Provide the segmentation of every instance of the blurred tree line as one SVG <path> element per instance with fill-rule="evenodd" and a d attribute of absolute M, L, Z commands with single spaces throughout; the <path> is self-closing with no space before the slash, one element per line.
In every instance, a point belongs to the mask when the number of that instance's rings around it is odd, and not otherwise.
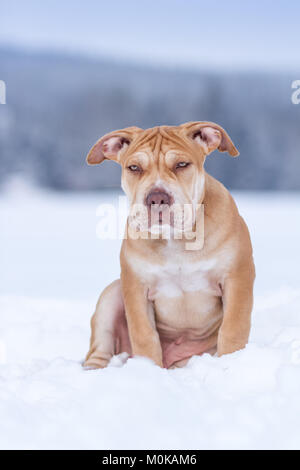
<path fill-rule="evenodd" d="M 227 73 L 149 67 L 117 62 L 46 53 L 32 53 L 8 49 L 0 49 L 0 79 L 6 81 L 7 93 L 7 105 L 0 105 L 0 184 L 6 181 L 7 177 L 18 174 L 43 186 L 64 190 L 87 190 L 120 185 L 120 170 L 117 164 L 109 162 L 92 169 L 85 164 L 85 157 L 88 150 L 99 137 L 109 131 L 133 125 L 144 128 L 164 124 L 174 125 L 193 120 L 207 120 L 217 122 L 227 130 L 242 155 L 237 159 L 231 159 L 228 155 L 215 153 L 207 159 L 206 169 L 230 188 L 251 190 L 264 189 L 292 190 L 300 188 L 300 107 L 291 103 L 291 84 L 297 77 L 288 74 L 272 73 Z"/>

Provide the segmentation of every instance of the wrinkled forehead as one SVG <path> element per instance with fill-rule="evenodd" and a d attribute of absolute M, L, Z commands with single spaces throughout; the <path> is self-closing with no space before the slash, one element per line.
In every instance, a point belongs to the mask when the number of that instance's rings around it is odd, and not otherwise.
<path fill-rule="evenodd" d="M 192 143 L 180 127 L 172 126 L 159 126 L 142 131 L 133 141 L 124 155 L 124 159 L 126 160 L 135 154 L 140 153 L 146 153 L 154 160 L 158 160 L 161 155 L 165 155 L 169 150 L 183 152 L 192 151 L 193 147 Z"/>

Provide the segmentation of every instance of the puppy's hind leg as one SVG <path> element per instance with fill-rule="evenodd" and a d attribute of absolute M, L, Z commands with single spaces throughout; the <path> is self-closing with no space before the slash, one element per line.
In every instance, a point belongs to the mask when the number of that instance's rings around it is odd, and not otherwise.
<path fill-rule="evenodd" d="M 121 349 L 123 345 L 124 350 L 128 349 L 129 341 L 125 346 L 124 341 L 124 336 L 128 336 L 127 329 L 127 325 L 125 321 L 125 316 L 124 307 L 121 289 L 120 280 L 117 280 L 104 289 L 98 301 L 95 312 L 91 320 L 91 330 L 90 349 L 83 364 L 85 368 L 92 369 L 103 368 L 107 366 L 110 360 L 115 353 L 123 352 Z M 120 342 L 124 343 L 121 345 Z"/>

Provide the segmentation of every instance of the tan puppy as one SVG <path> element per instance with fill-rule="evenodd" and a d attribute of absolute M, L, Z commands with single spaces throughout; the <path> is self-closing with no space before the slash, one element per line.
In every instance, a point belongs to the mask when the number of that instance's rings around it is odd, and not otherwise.
<path fill-rule="evenodd" d="M 241 217 L 231 196 L 222 184 L 206 173 L 203 167 L 206 156 L 216 149 L 237 157 L 238 152 L 228 135 L 219 125 L 207 122 L 190 122 L 177 127 L 163 126 L 145 130 L 133 127 L 110 133 L 101 138 L 90 151 L 87 158 L 88 164 L 99 164 L 106 158 L 116 161 L 122 165 L 122 186 L 133 209 L 131 213 L 134 231 L 127 221 L 128 229 L 121 250 L 121 279 L 114 282 L 105 289 L 101 295 L 91 322 L 92 328 L 90 348 L 84 366 L 94 368 L 105 367 L 113 355 L 122 352 L 151 358 L 158 366 L 171 367 L 184 365 L 192 355 L 208 352 L 220 355 L 231 353 L 244 347 L 248 340 L 253 299 L 253 284 L 255 276 L 251 242 L 246 224 Z M 175 212 L 175 207 L 182 208 L 186 206 L 191 208 L 192 228 L 184 229 L 184 212 Z M 192 247 L 186 243 L 198 231 L 204 230 L 204 242 Z M 171 239 L 164 239 L 164 231 L 168 227 Z M 202 206 L 205 217 L 200 217 Z"/>

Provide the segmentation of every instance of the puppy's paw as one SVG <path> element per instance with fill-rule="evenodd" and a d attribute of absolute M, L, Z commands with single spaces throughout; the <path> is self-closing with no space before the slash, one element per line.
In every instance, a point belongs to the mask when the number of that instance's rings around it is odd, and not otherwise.
<path fill-rule="evenodd" d="M 88 354 L 86 359 L 84 363 L 83 364 L 83 368 L 86 370 L 97 369 L 101 369 L 106 368 L 111 358 L 111 356 L 107 354 L 97 350 L 96 350 L 91 353 Z"/>

